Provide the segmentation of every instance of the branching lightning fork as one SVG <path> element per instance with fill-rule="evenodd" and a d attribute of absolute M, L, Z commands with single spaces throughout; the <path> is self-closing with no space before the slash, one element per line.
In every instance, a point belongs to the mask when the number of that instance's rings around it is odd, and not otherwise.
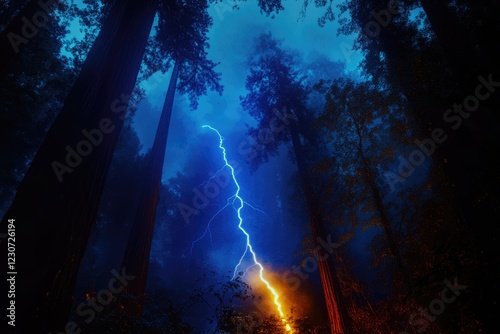
<path fill-rule="evenodd" d="M 239 220 L 238 227 L 241 232 L 246 236 L 246 245 L 245 250 L 234 270 L 233 275 L 233 279 L 235 278 L 245 256 L 250 252 L 253 263 L 247 270 L 251 267 L 255 266 L 259 266 L 259 277 L 274 297 L 274 303 L 281 319 L 287 331 L 291 332 L 291 327 L 286 320 L 281 304 L 279 300 L 279 295 L 276 290 L 264 277 L 264 267 L 258 260 L 250 239 L 250 235 L 243 227 L 243 219 L 241 215 L 241 212 L 245 204 L 254 209 L 256 209 L 243 200 L 240 196 L 240 186 L 235 176 L 235 171 L 232 165 L 228 162 L 225 148 L 223 145 L 223 138 L 219 131 L 209 125 L 203 125 L 203 128 L 208 128 L 216 133 L 219 138 L 219 147 L 221 150 L 225 164 L 219 171 L 227 167 L 230 171 L 231 176 L 236 187 L 236 191 L 235 194 L 228 198 L 227 204 L 210 219 L 207 229 L 201 238 L 209 231 L 209 227 L 212 220 L 225 208 L 230 204 L 232 204 L 236 211 Z"/>

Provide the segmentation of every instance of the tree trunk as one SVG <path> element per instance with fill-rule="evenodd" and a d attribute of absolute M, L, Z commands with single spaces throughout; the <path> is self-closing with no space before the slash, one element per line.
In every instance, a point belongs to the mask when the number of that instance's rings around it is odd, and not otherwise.
<path fill-rule="evenodd" d="M 368 163 L 363 154 L 361 154 L 365 169 L 365 175 L 373 196 L 382 227 L 383 227 L 386 241 L 391 254 L 394 258 L 398 269 L 403 275 L 405 283 L 405 287 L 407 295 L 411 295 L 413 292 L 413 284 L 410 272 L 404 261 L 400 251 L 400 248 L 398 244 L 392 228 L 391 223 L 383 202 L 383 198 L 372 174 Z"/>
<path fill-rule="evenodd" d="M 486 78 L 491 74 L 497 82 L 500 78 L 500 71 L 498 59 L 498 53 L 493 52 L 494 48 L 483 45 L 475 39 L 483 36 L 473 36 L 474 32 L 467 29 L 463 23 L 459 21 L 458 15 L 449 6 L 450 0 L 419 0 L 422 6 L 449 63 L 454 72 L 459 83 L 458 91 L 448 102 L 447 108 L 451 108 L 458 98 L 460 103 L 467 96 L 473 94 L 478 83 L 477 77 L 480 75 Z M 499 143 L 496 126 L 500 121 L 500 117 L 496 111 L 500 105 L 500 97 L 498 92 L 482 102 L 478 110 L 474 112 L 475 117 L 467 120 L 467 123 L 474 123 L 475 130 L 473 135 L 477 136 L 479 132 L 483 132 L 482 141 L 488 143 L 495 141 Z M 477 147 L 482 149 L 483 145 L 479 143 Z M 487 132 L 495 135 L 487 137 Z M 498 42 L 493 43 L 498 49 Z M 479 20 L 485 20 L 481 16 Z M 493 25 L 490 29 L 494 29 Z"/>
<path fill-rule="evenodd" d="M 421 6 L 427 17 L 447 58 L 455 71 L 465 79 L 472 82 L 475 86 L 474 80 L 477 75 L 481 74 L 485 75 L 492 71 L 494 65 L 497 61 L 494 54 L 490 54 L 491 49 L 484 48 L 484 51 L 481 45 L 476 43 L 473 38 L 479 38 L 472 35 L 473 33 L 465 27 L 464 23 L 459 21 L 458 15 L 448 6 L 452 1 L 444 0 L 420 0 Z M 484 20 L 484 17 L 478 17 L 477 20 Z M 494 7 L 493 5 L 488 7 Z"/>
<path fill-rule="evenodd" d="M 27 44 L 37 37 L 40 29 L 44 29 L 48 20 L 54 19 L 51 14 L 59 0 L 30 0 L 22 9 L 11 21 L 0 34 L 0 66 L 0 79 L 4 78 L 9 68 L 10 64 L 17 59 Z"/>
<path fill-rule="evenodd" d="M 448 6 L 452 2 L 448 0 L 420 0 L 420 4 L 428 19 L 446 58 L 455 75 L 458 85 L 455 90 L 454 95 L 448 98 L 447 103 L 443 110 L 450 108 L 457 102 L 462 102 L 465 97 L 473 95 L 478 84 L 478 75 L 487 78 L 491 73 L 497 82 L 500 78 L 500 71 L 498 59 L 498 53 L 493 50 L 498 50 L 498 43 L 493 42 L 494 48 L 489 45 L 483 45 L 479 32 L 466 28 L 465 24 L 461 22 L 458 13 Z M 498 147 L 500 143 L 498 138 L 495 124 L 500 123 L 500 117 L 496 111 L 500 105 L 500 94 L 493 94 L 489 98 L 482 102 L 478 109 L 474 112 L 475 116 L 470 118 L 462 128 L 468 127 L 472 129 L 470 134 L 461 133 L 465 136 L 478 137 L 480 142 L 476 144 L 480 150 L 485 146 L 481 143 L 488 143 L 496 142 Z M 487 7 L 494 11 L 498 10 L 498 6 L 491 3 Z M 472 12 L 476 6 L 486 6 L 486 4 L 476 4 L 467 11 Z M 490 36 L 491 31 L 495 27 L 488 27 L 487 35 Z M 477 30 L 481 30 L 480 23 L 476 22 Z M 478 20 L 485 21 L 486 17 L 477 17 Z M 463 141 L 471 142 L 467 137 Z M 493 40 L 489 37 L 488 41 Z"/>
<path fill-rule="evenodd" d="M 498 185 L 500 181 L 496 167 L 498 160 L 497 154 L 499 145 L 499 136 L 495 126 L 499 117 L 494 111 L 498 108 L 498 91 L 486 101 L 482 101 L 478 109 L 472 113 L 468 119 L 464 119 L 460 127 L 456 130 L 451 130 L 449 125 L 444 124 L 443 113 L 448 109 L 453 109 L 454 104 L 462 104 L 467 96 L 474 96 L 476 87 L 480 84 L 477 78 L 473 78 L 471 82 L 460 83 L 458 90 L 451 98 L 441 99 L 428 98 L 434 94 L 420 88 L 421 85 L 414 74 L 409 71 L 402 75 L 398 73 L 402 91 L 408 98 L 410 106 L 415 113 L 419 113 L 423 121 L 420 131 L 423 138 L 432 138 L 432 130 L 438 128 L 444 129 L 447 136 L 446 141 L 440 145 L 436 144 L 436 151 L 432 157 L 433 162 L 441 164 L 451 182 L 450 186 L 464 222 L 464 228 L 476 240 L 481 256 L 479 261 L 492 270 L 498 267 L 498 254 L 500 249 L 498 240 L 499 228 L 497 216 L 499 204 L 499 194 Z M 381 30 L 380 39 L 389 64 L 389 68 L 395 69 L 410 58 L 405 55 L 405 47 L 401 41 L 388 31 L 390 27 Z M 489 277 L 482 275 L 477 281 L 488 282 Z M 493 74 L 493 81 L 500 81 L 500 76 Z"/>
<path fill-rule="evenodd" d="M 366 182 L 367 182 L 372 194 L 381 224 L 384 230 L 385 238 L 389 251 L 394 258 L 398 269 L 404 275 L 405 288 L 408 295 L 411 295 L 413 291 L 413 285 L 410 272 L 404 261 L 400 252 L 400 248 L 394 235 L 391 222 L 383 201 L 383 197 L 370 169 L 370 165 L 363 151 L 363 140 L 360 127 L 352 112 L 348 111 L 353 122 L 358 140 L 358 153 L 363 163 Z"/>
<path fill-rule="evenodd" d="M 480 83 L 477 78 L 460 85 L 454 95 L 448 98 L 440 97 L 427 90 L 422 88 L 422 84 L 411 70 L 407 61 L 410 57 L 398 35 L 398 27 L 390 26 L 381 30 L 380 41 L 390 68 L 396 69 L 402 92 L 407 96 L 410 106 L 423 119 L 419 130 L 424 138 L 432 138 L 432 129 L 443 128 L 448 137 L 445 142 L 436 146 L 436 151 L 432 157 L 433 161 L 442 164 L 451 183 L 458 206 L 461 210 L 468 229 L 479 237 L 479 243 L 483 249 L 487 263 L 497 263 L 498 241 L 490 236 L 498 233 L 498 225 L 495 218 L 498 205 L 498 186 L 499 178 L 496 170 L 498 146 L 500 146 L 498 132 L 495 127 L 500 117 L 493 106 L 498 105 L 499 94 L 495 92 L 491 97 L 480 104 L 478 110 L 474 111 L 468 119 L 464 119 L 457 130 L 451 130 L 450 126 L 443 121 L 443 115 L 446 109 L 454 109 L 453 104 L 462 104 L 466 97 L 474 95 L 475 89 Z M 493 81 L 500 81 L 500 76 L 493 76 Z M 398 69 L 405 69 L 400 74 Z M 474 223 L 481 220 L 481 224 Z M 487 74 L 482 78 L 488 78 Z"/>
<path fill-rule="evenodd" d="M 131 315 L 142 315 L 144 297 L 145 295 L 150 253 L 157 207 L 160 195 L 162 171 L 163 167 L 168 134 L 174 99 L 178 74 L 178 66 L 176 62 L 170 80 L 153 146 L 151 150 L 147 167 L 144 174 L 144 178 L 138 208 L 136 212 L 124 258 L 122 267 L 126 268 L 126 272 L 134 276 L 134 280 L 130 282 L 124 292 L 132 298 L 129 302 L 125 302 L 125 312 Z"/>
<path fill-rule="evenodd" d="M 388 75 L 393 81 L 394 87 L 397 87 L 406 97 L 410 106 L 413 110 L 417 119 L 421 122 L 419 131 L 423 128 L 426 134 L 429 127 L 441 122 L 441 115 L 439 115 L 439 111 L 446 106 L 446 103 L 438 93 L 432 89 L 430 91 L 423 88 L 423 82 L 419 77 L 411 63 L 412 56 L 406 45 L 401 40 L 403 33 L 398 31 L 399 27 L 390 26 L 382 29 L 379 36 L 380 48 L 384 54 L 387 62 L 389 71 Z"/>
<path fill-rule="evenodd" d="M 6 229 L 8 219 L 17 219 L 16 231 L 18 235 L 17 268 L 19 275 L 17 279 L 16 300 L 19 304 L 18 313 L 18 324 L 22 333 L 34 328 L 43 331 L 61 331 L 64 327 L 72 302 L 72 296 L 77 272 L 90 234 L 96 220 L 99 203 L 112 156 L 125 116 L 128 98 L 133 90 L 155 14 L 158 0 L 141 1 L 137 0 L 118 0 L 89 54 L 78 78 L 17 190 L 16 196 L 2 223 L 2 230 Z"/>
<path fill-rule="evenodd" d="M 487 142 L 484 133 L 476 130 L 480 127 L 477 122 L 477 117 L 472 117 L 463 121 L 462 126 L 455 132 L 450 132 L 448 125 L 446 131 L 448 137 L 446 141 L 437 147 L 432 157 L 433 161 L 443 164 L 449 178 L 457 186 L 455 190 L 458 199 L 466 194 L 467 199 L 463 198 L 460 206 L 465 208 L 470 207 L 471 197 L 476 197 L 481 190 L 480 184 L 477 180 L 479 174 L 478 165 L 481 167 L 480 161 L 484 160 L 488 153 L 481 142 Z M 422 84 L 418 79 L 415 73 L 411 70 L 411 66 L 407 60 L 411 58 L 396 33 L 389 32 L 386 28 L 381 31 L 380 38 L 381 47 L 385 54 L 388 64 L 397 74 L 396 80 L 403 94 L 407 97 L 410 108 L 421 121 L 417 129 L 420 138 L 415 139 L 432 138 L 432 129 L 444 127 L 443 111 L 454 106 L 448 100 L 422 88 Z M 469 223 L 475 221 L 473 213 L 464 215 Z M 464 175 L 471 175 L 465 179 Z"/>
<path fill-rule="evenodd" d="M 319 255 L 317 260 L 330 324 L 331 334 L 346 334 L 351 333 L 350 326 L 350 321 L 346 305 L 341 289 L 340 284 L 334 262 L 333 249 L 328 249 L 325 254 Z M 305 157 L 298 133 L 297 125 L 295 120 L 291 120 L 290 127 L 290 131 L 292 139 L 292 144 L 296 160 L 303 191 L 305 196 L 313 239 L 323 248 L 321 241 L 327 240 L 327 234 L 319 205 L 315 195 L 313 187 L 305 161 Z"/>

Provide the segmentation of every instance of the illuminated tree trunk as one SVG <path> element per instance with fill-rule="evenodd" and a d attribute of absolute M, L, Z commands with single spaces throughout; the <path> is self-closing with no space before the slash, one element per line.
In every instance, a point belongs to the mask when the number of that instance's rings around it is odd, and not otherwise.
<path fill-rule="evenodd" d="M 99 203 L 115 146 L 125 117 L 128 97 L 133 90 L 157 7 L 157 0 L 118 0 L 102 29 L 85 62 L 80 75 L 68 96 L 62 109 L 47 134 L 18 189 L 15 198 L 2 223 L 2 233 L 6 228 L 7 219 L 16 218 L 16 231 L 19 236 L 17 248 L 17 262 L 16 301 L 19 305 L 17 326 L 21 332 L 33 332 L 29 329 L 36 328 L 42 332 L 63 330 L 73 301 L 72 296 L 78 270 L 90 234 L 96 220 Z"/>
<path fill-rule="evenodd" d="M 344 298 L 341 289 L 340 284 L 334 262 L 333 249 L 324 250 L 324 243 L 328 238 L 318 201 L 316 198 L 305 160 L 305 156 L 302 145 L 299 138 L 297 126 L 294 120 L 290 121 L 290 132 L 292 140 L 293 151 L 296 157 L 297 165 L 302 186 L 306 201 L 313 238 L 323 250 L 323 254 L 319 254 L 317 259 L 320 276 L 331 329 L 331 334 L 347 334 L 351 333 L 350 324 L 350 320 Z"/>
<path fill-rule="evenodd" d="M 162 172 L 168 135 L 169 126 L 171 117 L 176 86 L 178 75 L 178 65 L 175 64 L 170 81 L 163 107 L 153 146 L 151 150 L 139 201 L 123 262 L 123 266 L 129 274 L 135 276 L 134 280 L 130 282 L 125 291 L 128 296 L 133 298 L 129 301 L 125 302 L 125 311 L 132 315 L 138 315 L 142 314 L 146 286 L 150 252 L 156 214 L 160 193 Z"/>

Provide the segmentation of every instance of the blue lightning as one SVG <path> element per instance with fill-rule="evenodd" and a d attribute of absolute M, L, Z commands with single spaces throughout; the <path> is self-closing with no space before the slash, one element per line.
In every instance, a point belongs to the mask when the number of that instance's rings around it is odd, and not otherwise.
<path fill-rule="evenodd" d="M 200 237 L 193 241 L 192 245 L 191 246 L 190 253 L 191 255 L 195 244 L 203 239 L 207 234 L 208 233 L 209 235 L 212 247 L 213 247 L 213 241 L 210 226 L 213 220 L 226 208 L 231 204 L 231 199 L 235 197 L 233 196 L 232 196 L 227 199 L 226 205 L 225 205 L 215 213 L 209 221 L 206 228 L 203 233 Z"/>
<path fill-rule="evenodd" d="M 203 235 L 194 242 L 191 248 L 192 249 L 193 245 L 208 233 L 210 233 L 210 224 L 219 213 L 231 204 L 236 210 L 239 222 L 238 225 L 239 230 L 246 236 L 246 245 L 245 250 L 234 270 L 232 280 L 236 277 L 239 268 L 242 264 L 243 260 L 247 254 L 249 252 L 253 261 L 252 265 L 246 269 L 245 273 L 252 267 L 256 266 L 259 267 L 259 279 L 263 282 L 274 297 L 274 303 L 284 325 L 287 331 L 291 332 L 292 330 L 286 319 L 279 300 L 279 295 L 269 282 L 264 278 L 264 267 L 258 260 L 250 239 L 250 235 L 243 227 L 243 219 L 241 215 L 242 210 L 246 204 L 250 207 L 258 211 L 263 212 L 247 203 L 240 197 L 240 192 L 241 188 L 235 176 L 235 171 L 232 165 L 228 161 L 225 147 L 223 145 L 223 138 L 218 130 L 209 125 L 203 125 L 202 128 L 207 128 L 215 132 L 219 138 L 219 147 L 221 150 L 225 164 L 216 174 L 221 171 L 226 167 L 230 170 L 233 181 L 236 186 L 236 190 L 235 194 L 228 198 L 226 205 L 221 209 L 211 218 Z"/>

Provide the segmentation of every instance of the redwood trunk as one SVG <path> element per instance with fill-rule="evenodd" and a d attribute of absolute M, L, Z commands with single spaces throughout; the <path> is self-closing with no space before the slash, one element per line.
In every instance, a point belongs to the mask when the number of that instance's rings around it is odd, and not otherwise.
<path fill-rule="evenodd" d="M 465 28 L 464 23 L 459 22 L 458 15 L 448 6 L 452 1 L 444 0 L 420 0 L 422 8 L 425 12 L 428 19 L 447 58 L 457 73 L 465 74 L 466 78 L 474 80 L 478 74 L 488 74 L 493 68 L 493 60 L 487 52 L 483 52 L 479 53 L 471 35 L 469 31 Z"/>
<path fill-rule="evenodd" d="M 370 165 L 363 151 L 363 141 L 360 127 L 353 114 L 349 111 L 349 113 L 354 125 L 358 139 L 358 153 L 362 161 L 364 168 L 365 178 L 372 193 L 380 221 L 383 228 L 385 237 L 389 251 L 394 258 L 398 269 L 404 275 L 405 286 L 407 294 L 411 295 L 413 291 L 413 285 L 410 273 L 402 257 L 398 243 L 392 228 L 390 219 L 383 201 L 383 197 L 370 169 Z"/>
<path fill-rule="evenodd" d="M 443 121 L 443 114 L 446 109 L 453 108 L 454 103 L 461 104 L 468 95 L 473 95 L 479 82 L 475 77 L 464 90 L 456 92 L 452 99 L 441 97 L 422 88 L 422 84 L 405 59 L 410 59 L 404 45 L 398 37 L 398 28 L 390 26 L 381 30 L 380 37 L 381 46 L 387 57 L 389 68 L 396 70 L 401 90 L 406 96 L 412 109 L 422 120 L 419 139 L 430 138 L 432 130 L 436 128 L 444 128 L 448 138 L 444 143 L 436 146 L 436 151 L 432 157 L 433 161 L 441 163 L 452 184 L 454 194 L 457 200 L 457 206 L 461 208 L 465 222 L 471 231 L 475 231 L 480 235 L 490 235 L 498 230 L 494 208 L 497 204 L 495 198 L 498 194 L 498 190 L 493 186 L 498 178 L 496 171 L 492 168 L 485 168 L 496 164 L 497 158 L 493 152 L 498 152 L 499 141 L 497 133 L 494 128 L 499 116 L 492 111 L 488 112 L 489 106 L 497 104 L 498 92 L 492 94 L 490 99 L 486 100 L 468 119 L 464 119 L 461 125 L 456 131 Z M 488 261 L 495 262 L 498 243 L 493 239 L 485 237 L 481 239 L 480 243 L 485 250 L 485 254 L 489 253 L 491 257 Z M 498 81 L 500 77 L 493 76 L 493 80 Z M 480 220 L 482 224 L 473 224 Z M 486 193 L 492 194 L 485 198 Z"/>
<path fill-rule="evenodd" d="M 2 223 L 2 230 L 6 229 L 6 219 L 13 218 L 17 220 L 16 231 L 18 236 L 17 257 L 17 278 L 16 301 L 18 305 L 18 326 L 21 332 L 30 332 L 33 328 L 44 331 L 63 331 L 72 302 L 72 295 L 79 266 L 90 234 L 96 220 L 99 203 L 112 156 L 125 116 L 127 97 L 132 92 L 156 11 L 157 0 L 142 1 L 136 0 L 118 0 L 91 50 L 80 75 L 67 98 L 63 107 L 46 136 L 17 191 L 16 196 Z M 71 172 L 62 173 L 58 179 L 53 167 L 54 160 L 71 167 Z M 81 153 L 80 159 L 66 160 L 68 147 Z M 82 130 L 93 131 L 99 128 L 102 136 L 94 135 L 93 141 L 83 134 Z"/>
<path fill-rule="evenodd" d="M 324 260 L 320 260 L 324 255 L 318 257 L 318 265 L 331 329 L 331 334 L 346 334 L 351 333 L 350 326 L 350 321 L 338 278 L 337 272 L 333 260 L 333 254 L 329 255 L 323 254 L 328 257 Z M 319 206 L 305 162 L 305 157 L 298 133 L 297 125 L 292 119 L 290 133 L 291 133 L 293 149 L 296 157 L 298 169 L 303 191 L 305 196 L 310 222 L 313 237 L 315 241 L 323 240 L 327 240 L 327 235 Z M 327 250 L 331 253 L 335 250 Z"/>
<path fill-rule="evenodd" d="M 373 196 L 382 226 L 384 230 L 385 237 L 390 253 L 394 258 L 399 271 L 403 274 L 404 278 L 406 291 L 409 296 L 413 293 L 413 285 L 410 272 L 403 259 L 400 250 L 398 243 L 391 225 L 390 220 L 384 205 L 381 193 L 374 179 L 368 164 L 364 156 L 361 154 L 365 167 L 365 175 Z"/>
<path fill-rule="evenodd" d="M 479 35 L 472 37 L 472 33 L 466 29 L 464 23 L 460 22 L 458 15 L 447 5 L 451 2 L 447 0 L 420 0 L 421 5 L 432 27 L 448 61 L 456 74 L 461 84 L 459 94 L 457 98 L 462 99 L 467 96 L 472 94 L 478 83 L 477 78 L 480 75 L 486 78 L 491 72 L 497 82 L 500 78 L 498 55 L 493 50 L 498 50 L 498 42 L 493 42 L 496 48 L 489 45 L 483 46 L 481 41 L 475 41 L 474 38 L 483 38 Z M 468 122 L 479 122 L 476 126 L 486 132 L 496 133 L 496 124 L 500 123 L 500 118 L 495 111 L 500 104 L 500 98 L 498 94 L 494 94 L 485 101 L 481 103 L 480 109 L 474 113 L 478 114 L 475 120 L 468 120 Z M 489 4 L 488 9 L 495 10 L 495 5 Z M 484 138 L 484 142 L 491 142 L 493 138 Z M 455 100 L 451 100 L 447 108 L 451 107 Z M 493 26 L 491 26 L 492 35 L 495 35 Z M 487 18 L 481 17 L 477 19 L 485 20 Z M 492 110 L 486 110 L 485 106 Z M 488 36 L 490 32 L 488 29 Z"/>
<path fill-rule="evenodd" d="M 142 315 L 143 304 L 146 288 L 147 277 L 151 245 L 154 229 L 155 217 L 160 194 L 162 172 L 168 135 L 169 126 L 171 117 L 178 74 L 178 65 L 175 64 L 170 81 L 161 116 L 157 130 L 153 146 L 151 150 L 139 201 L 130 236 L 123 261 L 123 266 L 129 274 L 135 276 L 134 280 L 130 282 L 125 291 L 133 299 L 125 304 L 125 310 L 128 314 L 135 315 Z"/>

